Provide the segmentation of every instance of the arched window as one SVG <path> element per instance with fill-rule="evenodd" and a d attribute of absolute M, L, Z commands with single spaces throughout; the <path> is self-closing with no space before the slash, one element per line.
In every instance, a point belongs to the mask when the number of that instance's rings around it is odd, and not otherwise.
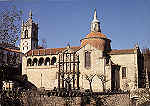
<path fill-rule="evenodd" d="M 38 63 L 39 66 L 43 65 L 44 61 L 44 58 L 41 57 L 39 60 L 39 65 Z"/>
<path fill-rule="evenodd" d="M 30 57 L 27 61 L 27 66 L 31 66 L 32 61 Z"/>
<path fill-rule="evenodd" d="M 56 63 L 56 57 L 52 57 L 51 64 L 51 65 L 55 65 L 53 64 Z"/>
<path fill-rule="evenodd" d="M 87 51 L 85 53 L 85 68 L 90 68 L 91 66 L 91 52 Z"/>
<path fill-rule="evenodd" d="M 35 58 L 33 60 L 33 66 L 37 66 L 38 62 L 38 60 L 39 59 Z"/>
<path fill-rule="evenodd" d="M 28 38 L 28 30 L 25 30 L 25 38 Z"/>
<path fill-rule="evenodd" d="M 50 65 L 50 58 L 48 57 L 46 57 L 45 61 L 45 65 Z"/>

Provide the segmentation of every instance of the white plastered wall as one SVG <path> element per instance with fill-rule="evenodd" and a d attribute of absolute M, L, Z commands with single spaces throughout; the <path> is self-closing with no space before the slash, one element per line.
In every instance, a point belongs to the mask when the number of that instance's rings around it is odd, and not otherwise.
<path fill-rule="evenodd" d="M 120 88 L 123 90 L 129 90 L 129 89 L 131 90 L 138 87 L 138 72 L 137 57 L 137 53 L 135 52 L 136 53 L 129 54 L 125 54 L 111 55 L 111 58 L 112 62 L 121 66 L 120 69 Z M 122 67 L 126 67 L 126 78 L 122 78 Z"/>
<path fill-rule="evenodd" d="M 50 59 L 51 60 L 53 56 L 55 56 L 57 59 L 57 55 L 47 55 L 48 56 L 27 56 L 29 57 L 23 56 L 22 60 L 23 58 L 22 71 L 23 69 L 22 74 L 26 74 L 28 76 L 28 80 L 32 83 L 38 88 L 43 87 L 46 89 L 54 89 L 52 88 L 57 87 L 57 76 L 56 74 L 58 70 L 58 68 L 57 64 L 51 65 L 33 66 L 27 66 L 27 59 L 30 58 L 33 60 L 35 58 L 39 59 L 38 60 L 42 57 L 44 58 L 44 61 L 46 57 L 49 57 Z M 58 60 L 59 59 L 55 60 L 58 61 Z"/>
<path fill-rule="evenodd" d="M 80 88 L 83 89 L 81 88 L 86 89 L 90 89 L 89 83 L 87 79 L 86 81 L 85 74 L 89 76 L 91 73 L 92 75 L 96 74 L 94 78 L 93 77 L 92 87 L 93 91 L 97 92 L 102 91 L 103 91 L 101 80 L 97 77 L 98 74 L 102 74 L 106 76 L 106 80 L 109 80 L 106 85 L 106 89 L 111 89 L 111 79 L 110 81 L 111 77 L 111 68 L 107 68 L 107 66 L 105 66 L 105 60 L 103 56 L 103 52 L 102 51 L 95 48 L 88 44 L 87 44 L 78 51 L 79 54 L 80 64 L 79 68 L 81 73 L 80 76 Z M 91 67 L 88 69 L 84 67 L 85 61 L 85 51 L 90 51 L 91 53 Z"/>

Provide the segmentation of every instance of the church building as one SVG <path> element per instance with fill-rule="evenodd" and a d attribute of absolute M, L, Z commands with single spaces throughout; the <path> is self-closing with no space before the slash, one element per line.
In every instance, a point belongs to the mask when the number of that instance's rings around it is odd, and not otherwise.
<path fill-rule="evenodd" d="M 48 90 L 52 90 L 55 86 L 57 88 L 59 84 L 64 82 L 58 80 L 60 79 L 59 75 L 59 54 L 69 51 L 78 54 L 79 61 L 78 68 L 74 68 L 74 70 L 78 69 L 80 75 L 79 75 L 73 79 L 78 82 L 75 88 L 86 90 L 86 89 L 90 89 L 90 85 L 88 79 L 89 78 L 93 79 L 91 84 L 93 92 L 100 92 L 106 90 L 130 90 L 135 89 L 139 87 L 139 76 L 140 68 L 139 57 L 141 53 L 138 45 L 136 45 L 131 49 L 113 50 L 111 47 L 111 40 L 105 35 L 101 32 L 100 23 L 99 19 L 97 17 L 97 13 L 95 8 L 93 19 L 91 23 L 90 29 L 90 33 L 85 36 L 81 41 L 81 45 L 77 47 L 73 46 L 69 46 L 62 48 L 54 48 L 38 49 L 38 24 L 32 20 L 32 12 L 29 13 L 29 18 L 26 22 L 22 22 L 21 33 L 21 39 L 20 50 L 24 54 L 22 58 L 22 74 L 27 76 L 29 81 L 34 84 L 38 88 L 43 87 Z M 63 87 L 63 85 L 59 87 Z"/>

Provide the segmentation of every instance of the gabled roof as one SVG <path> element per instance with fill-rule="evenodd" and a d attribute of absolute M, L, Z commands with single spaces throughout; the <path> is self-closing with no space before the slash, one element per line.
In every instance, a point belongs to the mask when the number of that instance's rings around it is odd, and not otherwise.
<path fill-rule="evenodd" d="M 20 50 L 13 49 L 7 48 L 5 48 L 3 49 L 10 52 L 21 53 Z"/>
<path fill-rule="evenodd" d="M 62 52 L 68 48 L 66 47 L 64 48 L 53 48 L 41 49 L 37 49 L 31 50 L 26 53 L 27 56 L 36 55 L 46 55 L 57 54 L 61 52 Z M 70 47 L 70 49 L 73 49 L 71 50 L 76 51 L 80 49 L 80 46 L 75 46 L 77 47 Z"/>
<path fill-rule="evenodd" d="M 134 54 L 135 52 L 134 53 L 135 49 L 123 49 L 121 50 L 113 50 L 108 53 L 112 55 L 119 54 Z"/>

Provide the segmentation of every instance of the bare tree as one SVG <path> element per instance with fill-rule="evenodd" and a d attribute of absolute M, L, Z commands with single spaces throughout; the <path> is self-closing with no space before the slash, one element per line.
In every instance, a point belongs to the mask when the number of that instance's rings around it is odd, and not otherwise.
<path fill-rule="evenodd" d="M 13 6 L 11 7 L 9 7 L 1 9 L 0 14 L 0 43 L 2 47 L 8 47 L 15 46 L 15 45 L 19 38 L 21 25 L 21 21 L 22 11 L 21 11 L 15 8 L 17 7 Z"/>
<path fill-rule="evenodd" d="M 92 83 L 93 79 L 96 74 L 91 74 L 89 75 L 85 74 L 86 81 L 87 79 L 88 81 L 90 86 L 90 90 L 92 93 Z"/>
<path fill-rule="evenodd" d="M 108 80 L 106 80 L 106 75 L 102 74 L 97 74 L 97 77 L 101 80 L 103 91 L 103 93 L 106 89 L 105 86 L 106 82 L 110 81 Z"/>
<path fill-rule="evenodd" d="M 12 77 L 19 74 L 16 71 L 20 69 L 19 65 L 20 57 L 19 59 L 20 54 L 16 52 L 11 50 L 10 48 L 16 49 L 15 45 L 19 39 L 21 25 L 21 21 L 22 11 L 18 10 L 15 6 L 10 6 L 8 7 L 2 8 L 0 11 L 0 52 L 1 50 L 0 59 L 0 75 L 3 77 L 0 80 L 1 81 L 10 80 L 10 77 Z M 7 61 L 5 57 L 7 57 Z M 3 52 L 6 51 L 8 52 Z M 4 61 L 5 59 L 6 61 Z M 19 61 L 16 61 L 17 60 Z"/>

